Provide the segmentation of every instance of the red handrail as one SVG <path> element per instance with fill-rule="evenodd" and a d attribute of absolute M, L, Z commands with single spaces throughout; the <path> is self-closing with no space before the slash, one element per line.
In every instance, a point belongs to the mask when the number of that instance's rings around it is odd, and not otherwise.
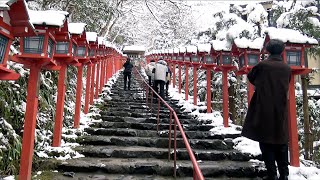
<path fill-rule="evenodd" d="M 158 101 L 157 124 L 157 133 L 159 130 L 159 126 L 160 120 L 159 116 L 160 110 L 160 100 L 170 111 L 170 121 L 168 139 L 169 137 L 168 156 L 168 160 L 170 161 L 171 138 L 172 114 L 174 118 L 174 177 L 176 177 L 176 157 L 177 141 L 176 143 L 177 135 L 177 125 L 182 136 L 183 141 L 185 145 L 194 169 L 193 175 L 193 179 L 201 180 L 205 180 L 201 170 L 200 169 L 197 161 L 194 155 L 189 143 L 182 126 L 176 113 L 167 102 L 163 100 L 157 92 L 155 92 L 153 88 L 149 86 L 149 85 L 142 76 L 140 72 L 135 68 L 134 67 L 134 72 L 140 75 L 140 82 L 144 84 L 144 86 L 143 86 L 146 90 L 146 96 L 147 106 L 148 104 L 149 90 L 151 90 L 151 108 L 153 111 L 153 94 L 157 95 Z"/>

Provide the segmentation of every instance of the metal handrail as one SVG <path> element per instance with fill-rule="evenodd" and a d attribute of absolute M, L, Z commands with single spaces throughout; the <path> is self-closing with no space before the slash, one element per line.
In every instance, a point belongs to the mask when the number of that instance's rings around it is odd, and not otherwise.
<path fill-rule="evenodd" d="M 204 180 L 204 177 L 201 170 L 200 169 L 197 161 L 194 155 L 190 145 L 184 131 L 182 126 L 176 113 L 167 102 L 163 100 L 157 92 L 151 87 L 149 85 L 142 76 L 140 72 L 135 68 L 134 69 L 134 73 L 135 71 L 138 75 L 139 73 L 141 83 L 143 83 L 146 90 L 146 96 L 147 106 L 148 104 L 149 88 L 151 91 L 151 109 L 153 109 L 153 93 L 158 99 L 158 104 L 157 125 L 157 132 L 159 132 L 159 126 L 160 120 L 159 116 L 160 112 L 160 100 L 170 111 L 170 121 L 168 139 L 169 137 L 168 154 L 168 161 L 170 161 L 171 138 L 172 122 L 172 115 L 174 118 L 174 177 L 176 177 L 176 160 L 177 156 L 176 154 L 177 144 L 176 140 L 177 136 L 177 125 L 182 137 L 183 141 L 185 145 L 191 161 L 192 161 L 193 169 L 193 179 L 198 180 Z"/>

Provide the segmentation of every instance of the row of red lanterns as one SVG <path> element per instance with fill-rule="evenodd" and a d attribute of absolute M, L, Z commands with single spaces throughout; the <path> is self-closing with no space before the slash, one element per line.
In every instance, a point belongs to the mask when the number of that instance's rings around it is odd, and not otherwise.
<path fill-rule="evenodd" d="M 234 70 L 237 75 L 247 74 L 252 68 L 255 65 L 264 59 L 267 53 L 264 47 L 271 39 L 281 39 L 281 37 L 277 37 L 278 34 L 284 34 L 286 31 L 290 33 L 294 30 L 280 29 L 271 29 L 264 39 L 260 38 L 256 39 L 257 42 L 250 42 L 247 44 L 243 44 L 239 38 L 230 43 L 226 41 L 221 41 L 215 40 L 207 44 L 199 44 L 196 46 L 192 46 L 163 50 L 154 50 L 146 54 L 146 60 L 148 64 L 152 60 L 158 61 L 162 57 L 168 64 L 173 73 L 172 83 L 174 88 L 176 85 L 176 67 L 178 64 L 179 74 L 178 81 L 179 89 L 179 93 L 181 93 L 182 84 L 181 73 L 181 66 L 185 66 L 186 79 L 185 80 L 185 99 L 188 100 L 188 70 L 191 65 L 193 67 L 194 87 L 194 93 L 193 97 L 194 101 L 194 105 L 197 105 L 197 77 L 197 69 L 201 68 L 206 70 L 207 84 L 207 112 L 211 114 L 211 70 L 222 72 L 223 112 L 223 122 L 225 127 L 229 127 L 228 120 L 229 120 L 228 73 L 230 70 Z M 305 62 L 304 57 L 305 49 L 317 44 L 316 40 L 312 39 L 305 42 L 287 40 L 285 43 L 285 49 L 282 55 L 284 60 L 292 69 L 292 76 L 310 73 L 312 71 L 305 67 Z M 294 77 L 291 78 L 289 93 L 289 126 L 290 148 L 290 162 L 292 166 L 299 166 L 299 154 L 298 137 L 296 111 L 296 103 L 294 85 Z M 254 88 L 248 81 L 248 103 L 249 103 L 254 92 Z M 235 59 L 238 63 L 233 63 Z M 277 31 L 281 31 L 282 33 L 277 33 Z"/>
<path fill-rule="evenodd" d="M 18 0 L 12 3 L 6 2 L 6 7 L 2 8 L 0 22 L 0 80 L 15 80 L 19 78 L 19 74 L 7 68 L 7 63 L 8 59 L 24 65 L 25 67 L 30 69 L 30 74 L 28 82 L 27 99 L 24 127 L 20 168 L 19 179 L 24 180 L 31 180 L 31 173 L 37 113 L 38 109 L 39 76 L 41 70 L 54 70 L 59 71 L 58 90 L 54 131 L 53 146 L 60 147 L 61 141 L 66 84 L 65 80 L 68 65 L 76 66 L 78 70 L 77 79 L 76 102 L 74 121 L 74 128 L 79 128 L 80 122 L 83 68 L 87 65 L 87 76 L 84 113 L 88 113 L 89 105 L 93 103 L 94 98 L 98 98 L 98 94 L 102 92 L 102 88 L 107 81 L 117 70 L 121 69 L 123 61 L 127 58 L 113 46 L 106 44 L 103 38 L 98 38 L 95 34 L 89 41 L 86 35 L 93 34 L 85 31 L 85 24 L 81 23 L 68 23 L 67 18 L 68 13 L 56 11 L 29 11 L 24 0 Z M 20 52 L 12 56 L 8 56 L 12 42 L 15 37 L 20 38 Z M 51 24 L 50 20 L 42 17 L 43 21 L 32 22 L 30 16 L 35 15 L 41 17 L 48 14 L 52 15 L 56 21 Z M 63 23 L 55 23 L 60 20 Z"/>

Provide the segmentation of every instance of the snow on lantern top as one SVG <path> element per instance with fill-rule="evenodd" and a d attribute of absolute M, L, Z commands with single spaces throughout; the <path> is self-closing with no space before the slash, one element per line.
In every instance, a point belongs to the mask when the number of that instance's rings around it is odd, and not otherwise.
<path fill-rule="evenodd" d="M 197 45 L 199 53 L 200 52 L 210 53 L 211 51 L 211 44 L 207 43 L 205 44 L 199 44 Z"/>
<path fill-rule="evenodd" d="M 173 52 L 176 54 L 180 53 L 179 52 L 179 48 L 174 48 Z"/>
<path fill-rule="evenodd" d="M 179 49 L 179 53 L 184 53 L 182 54 L 186 53 L 186 47 L 180 47 Z"/>
<path fill-rule="evenodd" d="M 264 42 L 264 38 L 257 38 L 253 40 L 251 40 L 243 37 L 241 38 L 236 38 L 234 41 L 235 45 L 239 48 L 246 49 L 248 48 L 253 49 L 262 50 L 263 48 Z"/>
<path fill-rule="evenodd" d="M 198 50 L 197 46 L 191 45 L 189 46 L 187 46 L 186 49 L 187 53 L 195 53 L 196 54 Z"/>
<path fill-rule="evenodd" d="M 97 33 L 95 32 L 86 32 L 86 35 L 87 41 L 92 42 L 96 42 L 97 40 Z"/>
<path fill-rule="evenodd" d="M 143 51 L 144 52 L 145 51 L 145 47 L 144 46 L 132 45 L 130 46 L 125 46 L 123 49 L 123 51 Z"/>
<path fill-rule="evenodd" d="M 266 29 L 265 32 L 270 38 L 271 39 L 278 39 L 284 42 L 284 43 L 289 42 L 289 43 L 306 44 L 311 44 L 315 45 L 319 42 L 315 39 L 302 34 L 298 31 L 290 29 L 270 27 Z"/>
<path fill-rule="evenodd" d="M 72 34 L 76 34 L 81 35 L 85 29 L 86 25 L 85 23 L 69 23 L 68 25 L 69 33 Z"/>
<path fill-rule="evenodd" d="M 69 14 L 68 12 L 64 11 L 58 11 L 52 10 L 40 11 L 28 10 L 30 18 L 30 22 L 35 25 L 55 26 L 61 27 L 63 25 L 66 18 Z"/>
<path fill-rule="evenodd" d="M 212 46 L 215 51 L 231 51 L 232 46 L 231 45 L 228 41 L 224 40 L 223 41 L 217 40 L 212 40 L 211 42 Z"/>

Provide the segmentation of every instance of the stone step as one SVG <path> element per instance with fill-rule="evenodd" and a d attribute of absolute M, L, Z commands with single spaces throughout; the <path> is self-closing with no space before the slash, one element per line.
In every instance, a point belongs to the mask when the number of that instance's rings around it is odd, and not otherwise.
<path fill-rule="evenodd" d="M 111 158 L 146 158 L 167 159 L 168 157 L 168 148 L 155 148 L 151 147 L 131 146 L 96 146 L 91 145 L 87 146 L 81 146 L 74 149 L 87 157 Z M 194 155 L 197 160 L 208 161 L 219 161 L 223 160 L 242 161 L 248 161 L 252 157 L 248 154 L 243 154 L 238 151 L 234 150 L 225 150 L 221 151 L 213 150 L 205 150 L 193 149 Z M 177 160 L 190 160 L 187 150 L 183 148 L 184 149 L 177 149 Z M 173 150 L 171 147 L 170 154 L 172 160 L 173 158 Z"/>
<path fill-rule="evenodd" d="M 63 172 L 56 172 L 52 178 L 52 180 L 193 180 L 193 177 L 179 177 L 175 178 L 168 176 L 147 175 L 129 174 L 110 174 L 98 172 L 96 173 L 89 173 L 91 172 L 83 173 L 79 173 L 77 172 L 73 178 L 71 177 L 62 176 Z M 206 180 L 260 180 L 262 179 L 258 177 L 254 178 L 245 178 L 225 177 L 221 177 L 219 178 L 206 178 Z"/>
<path fill-rule="evenodd" d="M 85 157 L 83 158 L 73 159 L 67 160 L 58 165 L 58 169 L 62 171 L 85 172 L 105 172 L 113 174 L 131 174 L 152 175 L 167 176 L 172 177 L 173 173 L 173 161 L 168 162 L 167 160 L 156 159 L 150 158 L 145 159 L 117 158 L 89 158 Z M 199 162 L 200 169 L 205 177 L 246 177 L 253 178 L 258 176 L 261 177 L 265 174 L 265 170 L 260 168 L 259 164 L 248 162 L 242 162 L 230 161 L 227 160 L 223 161 L 207 161 Z M 192 165 L 190 161 L 184 161 L 180 160 L 182 161 L 177 161 L 177 176 L 182 177 L 193 177 L 193 169 Z"/>
<path fill-rule="evenodd" d="M 140 130 L 124 128 L 107 128 L 109 129 L 103 128 L 86 128 L 85 131 L 90 134 L 93 135 L 115 136 L 119 136 L 138 137 L 151 137 L 149 138 L 158 137 L 168 137 L 169 133 L 169 130 L 167 130 L 159 131 L 159 133 L 155 130 Z M 241 136 L 241 134 L 228 134 L 222 135 L 218 134 L 214 134 L 208 131 L 185 131 L 185 133 L 188 139 L 222 139 L 222 140 L 226 138 L 236 138 Z M 180 132 L 177 132 L 177 137 L 180 138 L 182 137 Z M 171 131 L 171 136 L 173 137 L 174 130 Z"/>
<path fill-rule="evenodd" d="M 99 122 L 92 125 L 92 127 L 101 128 L 126 128 L 142 130 L 157 130 L 157 124 L 155 123 L 142 123 L 137 121 L 135 122 L 109 122 L 105 121 L 103 122 Z M 209 125 L 205 125 L 187 124 L 182 124 L 184 131 L 208 131 L 216 126 Z M 159 130 L 169 130 L 169 124 L 163 124 L 160 118 Z M 174 127 L 173 123 L 172 125 L 172 129 Z"/>
<path fill-rule="evenodd" d="M 130 122 L 137 123 L 135 122 L 146 123 L 151 123 L 155 124 L 157 121 L 157 117 L 141 118 L 128 117 L 112 116 L 99 116 L 99 120 L 100 118 L 104 121 L 109 122 Z M 203 121 L 201 122 L 197 120 L 183 119 L 179 119 L 180 123 L 183 124 L 193 124 L 198 125 L 205 124 Z M 170 119 L 168 118 L 161 118 L 161 123 L 163 123 L 168 124 L 170 121 Z M 172 121 L 173 123 L 173 118 Z M 212 122 L 208 123 L 209 124 Z"/>
<path fill-rule="evenodd" d="M 89 145 L 104 145 L 127 146 L 143 146 L 148 147 L 167 148 L 168 146 L 168 138 L 154 137 L 155 138 L 141 137 L 132 137 L 104 136 L 96 136 L 90 135 L 92 136 L 83 136 L 77 139 L 78 144 Z M 229 150 L 233 149 L 233 145 L 234 145 L 231 139 L 227 139 L 223 140 L 215 139 L 210 140 L 206 139 L 189 139 L 189 143 L 191 147 L 191 148 L 207 150 Z M 185 144 L 181 138 L 177 138 L 177 148 L 185 148 Z M 173 143 L 174 141 L 172 138 L 171 147 L 173 147 Z"/>

